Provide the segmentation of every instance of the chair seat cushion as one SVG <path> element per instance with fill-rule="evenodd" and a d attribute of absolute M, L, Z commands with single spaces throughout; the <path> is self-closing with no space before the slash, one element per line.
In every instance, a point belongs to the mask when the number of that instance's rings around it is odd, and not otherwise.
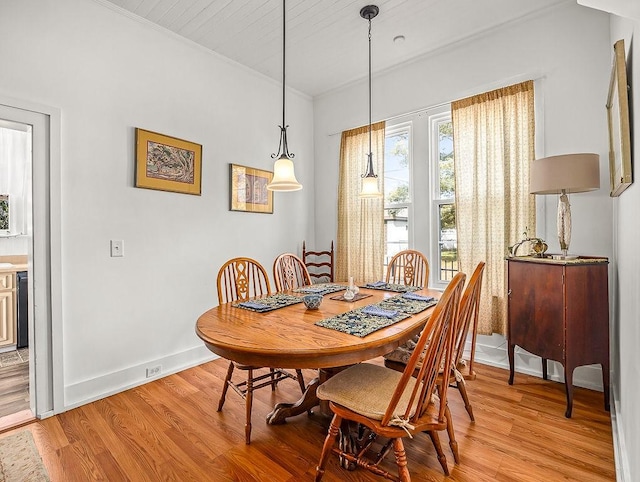
<path fill-rule="evenodd" d="M 365 363 L 361 363 L 338 373 L 319 386 L 317 390 L 318 399 L 331 401 L 363 416 L 376 420 L 382 419 L 402 375 L 403 374 L 382 366 Z M 417 379 L 411 377 L 393 415 L 403 416 L 406 411 L 410 396 Z M 413 415 L 413 410 L 409 415 Z"/>

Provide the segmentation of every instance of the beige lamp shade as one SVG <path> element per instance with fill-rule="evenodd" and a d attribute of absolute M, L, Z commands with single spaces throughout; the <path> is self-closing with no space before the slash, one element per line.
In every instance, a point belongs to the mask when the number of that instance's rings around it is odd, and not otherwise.
<path fill-rule="evenodd" d="M 530 194 L 559 194 L 557 219 L 558 239 L 564 258 L 569 258 L 568 251 L 571 238 L 571 212 L 568 194 L 597 190 L 600 186 L 599 177 L 599 155 L 590 153 L 582 153 L 578 154 L 570 154 L 547 157 L 533 161 L 531 165 L 530 180 Z"/>
<path fill-rule="evenodd" d="M 578 153 L 553 156 L 535 160 L 531 163 L 530 182 L 530 194 L 561 194 L 563 191 L 567 193 L 574 193 L 592 191 L 600 188 L 599 164 L 599 155 L 591 153 Z"/>

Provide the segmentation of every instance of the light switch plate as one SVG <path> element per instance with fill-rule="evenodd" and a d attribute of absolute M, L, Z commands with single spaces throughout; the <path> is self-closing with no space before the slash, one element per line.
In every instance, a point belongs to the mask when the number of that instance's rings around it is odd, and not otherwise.
<path fill-rule="evenodd" d="M 122 240 L 111 240 L 110 243 L 111 257 L 123 257 L 124 255 L 124 241 Z"/>

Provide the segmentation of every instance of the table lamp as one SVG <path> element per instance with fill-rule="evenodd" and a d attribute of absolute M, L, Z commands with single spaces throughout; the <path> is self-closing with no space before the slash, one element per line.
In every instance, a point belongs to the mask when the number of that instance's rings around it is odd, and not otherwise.
<path fill-rule="evenodd" d="M 560 194 L 558 205 L 557 224 L 559 242 L 563 257 L 567 257 L 571 236 L 571 215 L 568 194 L 597 190 L 600 186 L 599 165 L 599 155 L 591 153 L 578 153 L 553 156 L 535 160 L 531 163 L 530 180 L 530 194 Z"/>

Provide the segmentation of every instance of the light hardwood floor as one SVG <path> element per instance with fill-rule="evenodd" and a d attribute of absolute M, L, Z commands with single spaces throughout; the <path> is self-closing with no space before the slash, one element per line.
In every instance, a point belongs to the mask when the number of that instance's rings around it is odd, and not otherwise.
<path fill-rule="evenodd" d="M 78 481 L 97 480 L 120 481 L 192 480 L 197 481 L 273 481 L 294 482 L 312 480 L 325 435 L 327 422 L 323 417 L 302 415 L 281 426 L 267 426 L 263 420 L 275 402 L 297 399 L 300 390 L 294 381 L 283 381 L 274 394 L 267 388 L 254 393 L 252 444 L 244 444 L 244 404 L 235 393 L 229 393 L 223 412 L 216 413 L 217 403 L 228 362 L 220 359 L 29 425 L 52 481 Z M 461 459 L 460 465 L 454 465 L 445 434 L 441 436 L 451 471 L 449 479 L 443 475 L 428 436 L 420 436 L 406 442 L 412 480 L 459 481 L 604 481 L 615 480 L 610 416 L 603 408 L 603 394 L 579 388 L 575 392 L 573 418 L 564 418 L 565 402 L 563 385 L 519 374 L 513 386 L 507 385 L 508 371 L 477 364 L 478 380 L 468 383 L 468 392 L 473 405 L 476 423 L 470 422 L 457 391 L 451 389 L 449 402 L 453 415 Z M 331 456 L 324 481 L 380 481 L 364 470 L 348 472 L 338 467 L 335 456 Z M 314 372 L 306 371 L 304 376 L 310 379 Z M 393 468 L 393 458 L 384 463 Z"/>
<path fill-rule="evenodd" d="M 0 419 L 6 416 L 29 409 L 29 367 L 28 362 L 0 367 Z"/>

